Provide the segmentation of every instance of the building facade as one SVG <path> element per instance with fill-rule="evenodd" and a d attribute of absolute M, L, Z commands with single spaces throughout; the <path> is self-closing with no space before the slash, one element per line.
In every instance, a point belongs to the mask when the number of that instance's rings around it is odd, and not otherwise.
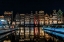
<path fill-rule="evenodd" d="M 48 13 L 44 14 L 44 11 L 40 10 L 42 11 L 37 12 L 36 10 L 34 15 L 31 10 L 31 14 L 20 14 L 20 18 L 19 22 L 20 20 L 22 25 L 29 24 L 35 24 L 36 26 L 36 24 L 40 26 L 41 25 L 42 25 L 55 24 L 63 23 L 63 12 L 60 10 L 58 10 L 58 12 L 55 10 L 53 10 L 53 13 L 49 15 L 47 14 Z M 17 14 L 17 16 L 18 16 L 18 15 Z M 17 17 L 17 19 L 18 19 L 18 18 Z"/>
<path fill-rule="evenodd" d="M 7 23 L 12 24 L 13 18 L 13 11 L 5 11 L 4 14 L 4 18 L 9 22 Z"/>

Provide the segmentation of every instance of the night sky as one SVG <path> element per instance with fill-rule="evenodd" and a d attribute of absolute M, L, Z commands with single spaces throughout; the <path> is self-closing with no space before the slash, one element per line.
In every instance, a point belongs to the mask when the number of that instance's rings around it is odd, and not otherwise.
<path fill-rule="evenodd" d="M 15 13 L 13 14 L 20 13 L 30 13 L 31 11 L 35 12 L 34 11 L 44 10 L 46 14 L 47 12 L 49 15 L 52 11 L 52 10 L 56 9 L 57 10 L 61 9 L 64 13 L 64 0 L 0 0 L 0 14 L 1 16 L 4 12 L 5 11 L 13 11 Z"/>

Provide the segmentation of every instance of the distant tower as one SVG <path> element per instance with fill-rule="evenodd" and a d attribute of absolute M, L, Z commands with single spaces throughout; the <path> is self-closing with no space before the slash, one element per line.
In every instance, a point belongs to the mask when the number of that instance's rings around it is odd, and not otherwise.
<path fill-rule="evenodd" d="M 52 20 L 53 18 L 53 24 L 57 24 L 57 14 L 56 10 L 53 10 L 53 14 L 51 15 L 53 15 Z"/>

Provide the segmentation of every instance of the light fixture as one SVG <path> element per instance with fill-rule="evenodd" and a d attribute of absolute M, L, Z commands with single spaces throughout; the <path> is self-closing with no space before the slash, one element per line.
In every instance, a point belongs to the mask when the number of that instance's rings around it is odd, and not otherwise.
<path fill-rule="evenodd" d="M 4 21 L 6 20 L 2 20 L 0 21 Z"/>

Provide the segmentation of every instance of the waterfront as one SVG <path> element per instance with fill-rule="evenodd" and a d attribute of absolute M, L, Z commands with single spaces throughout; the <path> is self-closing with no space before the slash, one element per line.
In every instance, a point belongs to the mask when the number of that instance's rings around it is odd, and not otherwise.
<path fill-rule="evenodd" d="M 11 41 L 14 42 L 12 41 L 19 42 L 47 42 L 48 39 L 48 41 L 49 42 L 49 39 L 50 41 L 52 40 L 53 41 L 52 39 L 50 40 L 50 38 L 51 37 L 47 34 L 44 35 L 44 31 L 43 31 L 42 27 L 18 27 L 20 28 L 16 31 L 16 35 L 12 37 L 16 37 L 8 40 L 7 41 L 13 40 Z M 4 41 L 6 41 L 5 39 Z M 36 29 L 35 30 L 35 28 L 36 28 Z"/>

